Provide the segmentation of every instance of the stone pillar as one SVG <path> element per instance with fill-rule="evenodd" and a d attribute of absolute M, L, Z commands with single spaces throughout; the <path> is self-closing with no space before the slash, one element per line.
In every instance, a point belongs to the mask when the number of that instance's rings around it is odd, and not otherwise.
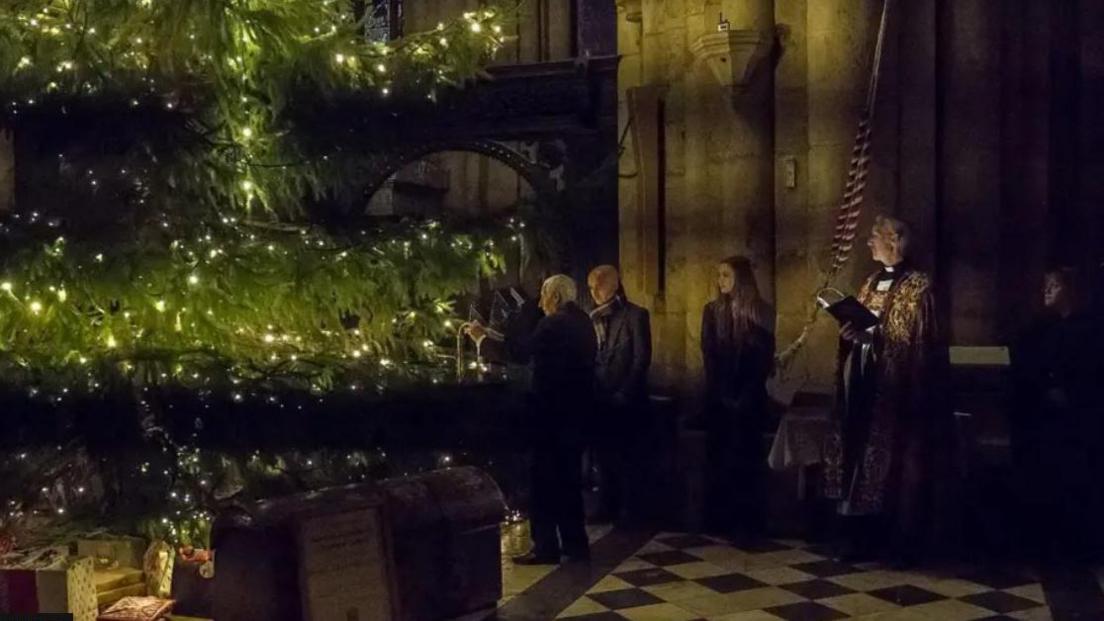
<path fill-rule="evenodd" d="M 915 258 L 923 268 L 931 271 L 937 281 L 941 281 L 943 267 L 937 260 L 938 241 L 937 186 L 938 121 L 937 116 L 937 61 L 936 48 L 937 0 L 909 0 L 905 2 L 898 1 L 893 4 L 892 27 L 887 35 L 896 45 L 895 62 L 889 63 L 886 69 L 895 79 L 889 84 L 897 87 L 887 94 L 896 95 L 897 133 L 899 140 L 895 175 L 897 213 L 907 219 L 913 228 Z"/>
<path fill-rule="evenodd" d="M 1048 23 L 1049 5 L 1028 0 L 1015 0 L 1006 7 L 1003 19 L 1004 28 L 1002 46 L 1003 103 L 1002 110 L 1002 191 L 1004 198 L 999 226 L 1001 241 L 1000 266 L 995 277 L 999 287 L 1000 313 L 997 318 L 998 334 L 1003 343 L 1011 342 L 1041 304 L 1040 285 L 1048 248 L 1051 244 L 1047 217 L 1050 176 L 1050 126 L 1049 117 L 1050 63 L 1046 51 L 1050 44 L 1049 29 L 1041 25 Z"/>
<path fill-rule="evenodd" d="M 693 202 L 686 194 L 687 151 L 684 145 L 689 112 L 686 105 L 694 79 L 690 68 L 692 63 L 688 51 L 688 20 L 693 11 L 692 2 L 643 0 L 641 8 L 641 80 L 649 88 L 656 88 L 662 97 L 659 109 L 659 148 L 654 154 L 659 177 L 658 199 L 644 224 L 647 274 L 655 279 L 647 291 L 653 306 L 656 372 L 653 377 L 655 384 L 664 388 L 681 387 L 684 379 L 687 356 L 685 312 L 687 305 L 685 289 L 688 281 L 684 271 L 688 247 L 685 242 L 688 222 L 684 209 Z"/>
<path fill-rule="evenodd" d="M 774 205 L 774 83 L 772 56 L 775 36 L 773 0 L 726 0 L 726 14 L 733 29 L 756 31 L 764 40 L 764 58 L 755 61 L 747 86 L 741 86 L 731 99 L 732 125 L 727 141 L 714 142 L 707 147 L 710 165 L 728 161 L 729 165 L 709 169 L 718 171 L 723 200 L 722 233 L 719 256 L 712 257 L 712 262 L 734 253 L 746 255 L 753 261 L 760 290 L 765 299 L 774 303 L 774 256 L 775 248 Z M 704 25 L 708 31 L 709 23 L 707 19 Z M 711 277 L 713 266 L 708 265 Z"/>
<path fill-rule="evenodd" d="M 655 340 L 654 383 L 664 386 L 692 389 L 700 372 L 700 319 L 702 306 L 715 295 L 715 264 L 727 255 L 743 254 L 754 260 L 761 290 L 772 301 L 774 288 L 773 87 L 770 62 L 746 62 L 759 70 L 750 76 L 713 63 L 730 52 L 733 67 L 744 49 L 767 50 L 774 37 L 774 9 L 772 0 L 622 0 L 619 4 L 621 127 L 633 120 L 632 142 L 621 160 L 621 263 L 628 293 L 652 311 Z M 703 35 L 717 35 L 717 19 L 723 12 L 733 30 L 757 32 L 764 46 L 740 48 L 749 38 L 729 40 L 725 34 L 704 42 Z"/>
<path fill-rule="evenodd" d="M 629 297 L 650 306 L 651 302 L 644 288 L 644 266 L 640 257 L 642 246 L 640 237 L 643 224 L 639 206 L 642 198 L 640 172 L 641 155 L 631 126 L 636 124 L 628 92 L 642 84 L 641 25 L 641 9 L 639 0 L 620 0 L 617 5 L 618 52 L 621 57 L 618 69 L 618 134 L 626 137 L 623 152 L 619 158 L 619 178 L 618 189 L 619 211 L 619 256 L 623 283 Z"/>
<path fill-rule="evenodd" d="M 695 66 L 686 76 L 686 200 L 676 215 L 682 222 L 671 225 L 674 244 L 683 250 L 679 263 L 670 266 L 668 281 L 682 284 L 686 338 L 686 374 L 692 385 L 701 373 L 700 336 L 702 306 L 716 295 L 715 268 L 718 260 L 737 254 L 746 256 L 753 262 L 759 287 L 767 301 L 774 302 L 774 186 L 773 69 L 768 56 L 752 63 L 750 75 L 734 66 L 735 79 L 745 76 L 746 82 L 718 83 L 718 76 L 708 64 L 710 60 L 696 48 Z M 774 9 L 771 0 L 731 0 L 721 5 L 732 30 L 756 32 L 769 47 L 774 39 Z M 703 36 L 717 33 L 717 22 L 721 12 L 714 3 L 706 2 L 700 15 L 688 15 L 687 39 L 693 44 Z M 729 62 L 739 63 L 738 47 Z"/>
<path fill-rule="evenodd" d="M 819 234 L 826 224 L 810 217 L 809 206 L 810 177 L 809 158 L 809 102 L 808 3 L 820 0 L 795 0 L 775 3 L 775 18 L 779 35 L 779 59 L 775 74 L 774 122 L 776 167 L 775 182 L 775 229 L 777 233 L 775 256 L 775 297 L 777 312 L 776 338 L 780 348 L 786 347 L 798 337 L 811 309 L 812 293 L 819 281 L 818 248 L 813 245 L 811 236 Z M 796 384 L 804 384 L 809 372 L 804 354 L 791 369 Z"/>
<path fill-rule="evenodd" d="M 869 80 L 870 65 L 882 4 L 879 0 L 810 0 L 775 3 L 775 16 L 779 25 L 782 49 L 777 72 L 775 118 L 779 174 L 776 178 L 777 282 L 779 314 L 778 347 L 786 347 L 798 336 L 812 308 L 813 296 L 827 267 L 835 221 Z M 787 379 L 800 389 L 831 391 L 837 335 L 834 321 L 818 320 L 803 351 L 788 370 Z M 853 287 L 872 266 L 860 243 L 837 283 L 845 288 Z M 867 216 L 873 208 L 867 195 Z"/>
<path fill-rule="evenodd" d="M 945 4 L 941 23 L 944 63 L 942 68 L 943 102 L 942 151 L 939 164 L 943 174 L 941 197 L 943 209 L 940 235 L 942 252 L 948 260 L 943 291 L 950 293 L 950 338 L 956 344 L 979 345 L 995 344 L 997 337 L 995 328 L 999 312 L 997 280 L 999 261 L 1000 235 L 994 224 L 1001 218 L 1001 82 L 992 78 L 1001 74 L 1001 27 L 1003 15 L 1000 3 L 993 0 L 957 0 Z"/>

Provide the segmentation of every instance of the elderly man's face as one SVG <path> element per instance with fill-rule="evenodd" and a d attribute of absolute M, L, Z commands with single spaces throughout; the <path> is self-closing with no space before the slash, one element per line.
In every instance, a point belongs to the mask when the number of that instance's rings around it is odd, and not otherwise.
<path fill-rule="evenodd" d="M 613 300 L 616 294 L 618 286 L 617 277 L 609 273 L 593 272 L 588 276 L 588 287 L 595 304 L 600 306 Z"/>
<path fill-rule="evenodd" d="M 875 225 L 872 229 L 868 242 L 873 260 L 887 266 L 891 266 L 901 262 L 901 258 L 898 252 L 897 246 L 894 240 L 893 232 L 884 226 Z"/>

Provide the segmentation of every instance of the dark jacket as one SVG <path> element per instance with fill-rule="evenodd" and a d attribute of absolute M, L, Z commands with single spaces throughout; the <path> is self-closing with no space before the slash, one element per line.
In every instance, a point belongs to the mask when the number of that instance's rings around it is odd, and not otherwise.
<path fill-rule="evenodd" d="M 554 314 L 541 318 L 531 336 L 516 338 L 510 348 L 522 359 L 532 361 L 531 395 L 535 417 L 532 429 L 539 439 L 540 434 L 551 434 L 575 439 L 581 432 L 582 421 L 589 415 L 594 393 L 594 362 L 597 350 L 595 333 L 589 316 L 574 303 L 567 303 Z"/>
<path fill-rule="evenodd" d="M 703 311 L 701 345 L 706 381 L 706 396 L 708 409 L 715 414 L 720 410 L 740 409 L 761 418 L 766 402 L 765 384 L 773 368 L 775 341 L 772 325 L 753 326 L 748 334 L 734 335 L 726 341 L 722 336 L 724 331 L 717 325 L 718 317 L 725 317 L 715 308 L 721 303 L 715 300 L 706 305 Z M 773 317 L 773 310 L 765 309 L 762 315 L 768 320 Z"/>
<path fill-rule="evenodd" d="M 1101 433 L 1101 404 L 1099 384 L 1104 374 L 1100 351 L 1104 343 L 1100 333 L 1098 320 L 1087 315 L 1075 315 L 1065 319 L 1045 314 L 1032 324 L 1012 350 L 1012 366 L 1015 388 L 1015 413 L 1019 422 L 1037 430 L 1040 425 L 1058 425 L 1070 438 L 1083 440 Z"/>
<path fill-rule="evenodd" d="M 643 400 L 647 395 L 647 375 L 651 362 L 652 350 L 649 314 L 647 310 L 622 299 L 613 307 L 608 315 L 591 313 L 593 323 L 604 322 L 605 341 L 599 344 L 595 369 L 599 397 L 625 403 Z"/>

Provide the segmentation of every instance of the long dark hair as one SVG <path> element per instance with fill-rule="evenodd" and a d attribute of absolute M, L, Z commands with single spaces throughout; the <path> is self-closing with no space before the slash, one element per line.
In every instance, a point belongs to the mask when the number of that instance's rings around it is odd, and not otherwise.
<path fill-rule="evenodd" d="M 714 308 L 716 322 L 722 341 L 739 340 L 748 335 L 753 328 L 759 328 L 773 333 L 773 320 L 769 306 L 761 297 L 750 259 L 739 254 L 723 259 L 720 263 L 731 268 L 734 274 L 734 286 L 731 294 L 723 294 L 718 287 Z M 726 333 L 730 326 L 732 333 Z"/>

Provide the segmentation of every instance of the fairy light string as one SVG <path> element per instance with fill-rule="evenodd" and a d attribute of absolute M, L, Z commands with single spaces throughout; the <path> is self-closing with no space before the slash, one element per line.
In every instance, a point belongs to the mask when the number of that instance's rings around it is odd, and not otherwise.
<path fill-rule="evenodd" d="M 8 387 L 19 387 L 30 403 L 60 409 L 75 401 L 121 392 L 136 395 L 140 418 L 159 419 L 159 391 L 184 389 L 206 407 L 303 408 L 303 394 L 324 404 L 335 395 L 380 394 L 395 385 L 439 382 L 453 376 L 446 356 L 461 321 L 453 305 L 457 293 L 471 288 L 474 276 L 501 273 L 505 249 L 527 244 L 521 224 L 417 222 L 336 233 L 311 225 L 303 204 L 343 190 L 356 177 L 359 153 L 343 136 L 312 137 L 294 113 L 297 104 L 361 98 L 371 110 L 405 101 L 436 102 L 444 91 L 473 79 L 506 41 L 503 32 L 511 11 L 491 5 L 389 44 L 367 41 L 359 24 L 338 0 L 30 0 L 0 4 L 0 127 L 33 142 L 33 198 L 0 222 L 0 376 Z M 304 483 L 365 478 L 387 458 L 381 451 L 254 454 L 244 465 L 156 428 L 144 429 L 160 445 L 160 460 L 142 461 L 125 474 L 156 489 L 156 512 L 147 517 L 151 530 L 180 543 L 203 538 L 213 507 L 234 483 L 294 472 Z M 0 527 L 38 516 L 72 517 L 95 491 L 71 446 L 55 451 L 69 459 L 49 482 L 1 499 Z M 29 468 L 43 451 L 6 452 L 4 467 Z M 436 465 L 452 463 L 452 455 L 440 455 Z"/>

